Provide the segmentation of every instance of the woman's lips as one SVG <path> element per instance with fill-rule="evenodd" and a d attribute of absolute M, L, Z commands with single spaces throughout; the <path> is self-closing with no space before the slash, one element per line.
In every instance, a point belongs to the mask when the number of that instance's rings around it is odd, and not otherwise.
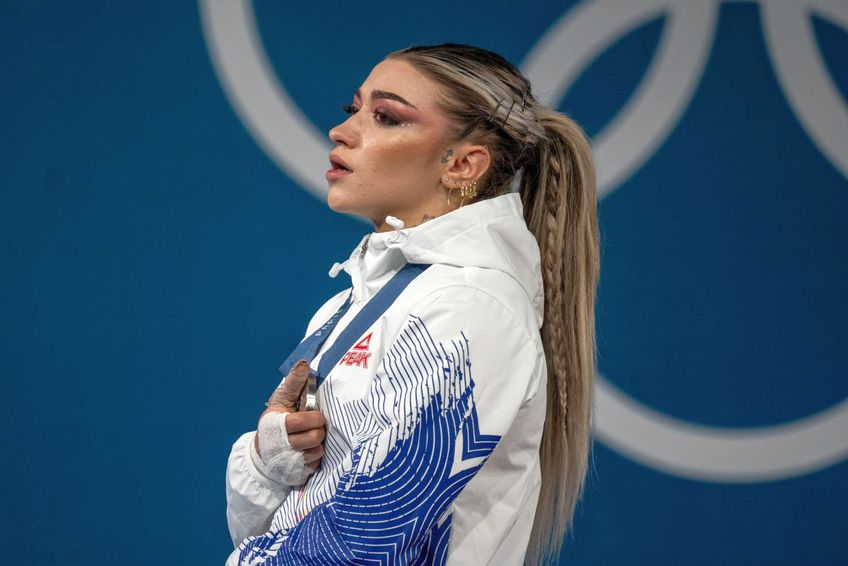
<path fill-rule="evenodd" d="M 352 171 L 342 159 L 331 153 L 329 159 L 332 167 L 326 173 L 326 178 L 329 180 L 335 180 L 352 173 Z"/>
<path fill-rule="evenodd" d="M 325 177 L 329 181 L 336 180 L 351 174 L 354 172 L 348 170 L 342 169 L 331 169 L 327 170 Z"/>

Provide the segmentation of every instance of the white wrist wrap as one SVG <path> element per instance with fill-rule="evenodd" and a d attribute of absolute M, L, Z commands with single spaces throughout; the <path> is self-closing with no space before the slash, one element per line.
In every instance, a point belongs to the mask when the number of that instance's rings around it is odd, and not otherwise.
<path fill-rule="evenodd" d="M 286 430 L 285 420 L 288 413 L 273 411 L 266 413 L 260 420 L 257 428 L 259 451 L 258 458 L 254 458 L 254 462 L 261 472 L 271 479 L 287 486 L 294 486 L 303 484 L 312 472 L 305 463 L 302 451 L 292 448 L 289 442 Z"/>

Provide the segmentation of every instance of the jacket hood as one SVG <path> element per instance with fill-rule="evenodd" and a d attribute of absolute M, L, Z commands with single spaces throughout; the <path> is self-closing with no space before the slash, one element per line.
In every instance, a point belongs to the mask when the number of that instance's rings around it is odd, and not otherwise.
<path fill-rule="evenodd" d="M 373 232 L 364 236 L 347 261 L 334 264 L 329 276 L 335 277 L 342 268 L 351 276 L 354 301 L 368 300 L 406 263 L 442 264 L 460 267 L 477 267 L 501 271 L 519 283 L 533 306 L 539 328 L 543 320 L 543 288 L 539 248 L 523 217 L 523 208 L 518 192 L 475 202 L 411 228 L 403 228 L 403 222 L 391 216 L 385 220 L 396 229 L 385 232 Z"/>

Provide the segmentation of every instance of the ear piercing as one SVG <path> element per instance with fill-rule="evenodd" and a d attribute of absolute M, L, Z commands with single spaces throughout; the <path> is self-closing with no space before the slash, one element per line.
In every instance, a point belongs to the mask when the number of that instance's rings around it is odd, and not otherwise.
<path fill-rule="evenodd" d="M 460 203 L 461 207 L 466 198 L 474 198 L 477 194 L 477 180 L 459 186 L 459 187 L 450 187 L 447 178 L 443 179 L 443 184 L 449 189 L 447 200 L 448 205 L 450 206 L 450 192 L 457 188 L 459 189 L 462 199 Z"/>

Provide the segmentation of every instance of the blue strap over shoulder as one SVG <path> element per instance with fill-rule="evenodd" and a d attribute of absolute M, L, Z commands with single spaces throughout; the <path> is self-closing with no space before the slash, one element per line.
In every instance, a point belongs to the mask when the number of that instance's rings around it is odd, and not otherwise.
<path fill-rule="evenodd" d="M 430 264 L 407 264 L 386 283 L 375 296 L 370 299 L 322 356 L 318 368 L 316 377 L 318 388 L 329 373 L 353 345 L 394 302 L 404 289 L 419 275 L 429 268 Z M 304 359 L 310 363 L 339 321 L 349 308 L 352 301 L 352 289 L 346 300 L 327 322 L 300 343 L 279 367 L 279 371 L 286 376 L 297 361 Z"/>

